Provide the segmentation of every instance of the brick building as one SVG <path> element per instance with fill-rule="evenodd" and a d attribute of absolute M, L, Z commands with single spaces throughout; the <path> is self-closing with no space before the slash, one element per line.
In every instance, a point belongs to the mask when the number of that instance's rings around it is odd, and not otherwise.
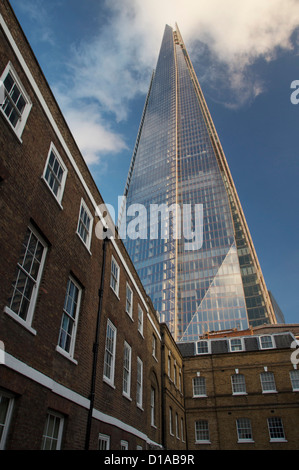
<path fill-rule="evenodd" d="M 7 0 L 0 0 L 0 78 L 5 88 L 4 99 L 0 106 L 0 208 L 1 220 L 0 243 L 0 448 L 9 450 L 50 448 L 73 449 L 164 449 L 182 450 L 209 449 L 298 448 L 298 371 L 289 359 L 298 325 L 273 325 L 243 332 L 224 332 L 204 338 L 198 343 L 176 344 L 166 325 L 160 323 L 122 243 L 117 237 L 100 237 L 105 221 L 99 207 L 103 201 L 26 38 Z"/>
<path fill-rule="evenodd" d="M 269 325 L 244 331 L 228 331 L 207 335 L 198 342 L 179 345 L 184 361 L 185 407 L 186 415 L 188 450 L 210 449 L 215 450 L 277 450 L 298 449 L 299 391 L 299 371 L 296 364 L 291 359 L 291 355 L 295 350 L 295 342 L 299 332 L 298 325 Z"/>
<path fill-rule="evenodd" d="M 0 0 L 0 76 L 5 88 L 4 101 L 1 105 L 0 126 L 1 164 L 0 168 L 1 214 L 1 246 L 0 339 L 5 350 L 4 364 L 0 365 L 1 446 L 10 449 L 39 449 L 58 442 L 58 446 L 65 449 L 129 448 L 161 446 L 161 412 L 160 332 L 158 319 L 121 242 L 115 238 L 105 241 L 97 236 L 103 226 L 97 208 L 103 201 L 8 1 Z"/>

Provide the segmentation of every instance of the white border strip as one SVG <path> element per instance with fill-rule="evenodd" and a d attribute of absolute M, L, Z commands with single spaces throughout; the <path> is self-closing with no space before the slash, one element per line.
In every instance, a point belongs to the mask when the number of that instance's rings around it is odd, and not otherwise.
<path fill-rule="evenodd" d="M 94 209 L 104 226 L 107 227 L 107 224 L 94 199 L 91 192 L 80 171 L 64 139 L 38 86 L 25 61 L 2 15 L 0 13 L 0 24 L 12 48 L 38 99 L 51 125 L 76 173 L 93 206 Z M 127 264 L 124 259 L 113 237 L 111 240 L 118 255 L 133 284 L 145 307 L 148 313 L 148 307 Z"/>
<path fill-rule="evenodd" d="M 84 408 L 89 409 L 90 405 L 90 400 L 62 385 L 40 372 L 17 359 L 8 353 L 4 352 L 5 358 L 5 366 L 46 388 L 52 392 Z M 147 435 L 135 428 L 112 416 L 106 414 L 95 409 L 93 409 L 93 417 L 97 420 L 119 428 L 142 439 L 148 443 L 161 447 L 161 445 L 151 440 Z"/>

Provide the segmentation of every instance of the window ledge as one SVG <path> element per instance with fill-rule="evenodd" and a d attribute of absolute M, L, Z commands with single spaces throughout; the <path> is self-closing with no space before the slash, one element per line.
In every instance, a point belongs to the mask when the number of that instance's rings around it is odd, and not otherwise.
<path fill-rule="evenodd" d="M 122 394 L 123 397 L 130 401 L 132 401 L 132 399 L 129 395 L 124 392 Z"/>
<path fill-rule="evenodd" d="M 119 301 L 120 299 L 119 294 L 115 291 L 111 285 L 110 286 L 110 287 L 114 294 L 117 298 Z"/>
<path fill-rule="evenodd" d="M 107 377 L 103 376 L 103 381 L 112 388 L 115 389 L 117 388 L 115 386 L 114 383 L 111 382 Z"/>
<path fill-rule="evenodd" d="M 8 307 L 7 306 L 4 308 L 4 312 L 7 314 L 22 326 L 26 329 L 32 334 L 35 335 L 37 334 L 36 330 L 31 327 L 28 323 L 21 318 L 14 312 Z"/>
<path fill-rule="evenodd" d="M 287 440 L 283 438 L 281 438 L 273 439 L 275 438 L 271 439 L 270 440 L 271 443 L 275 443 L 284 442 L 284 443 L 288 442 Z"/>
<path fill-rule="evenodd" d="M 239 443 L 246 443 L 244 444 L 249 443 L 254 443 L 256 442 L 252 439 L 240 439 L 236 442 Z"/>
<path fill-rule="evenodd" d="M 126 309 L 125 312 L 132 322 L 134 322 L 133 315 L 133 313 L 129 313 Z"/>
<path fill-rule="evenodd" d="M 57 344 L 56 349 L 56 351 L 71 362 L 77 365 L 78 363 L 79 362 L 75 360 L 69 353 L 64 350 L 59 346 Z"/>
<path fill-rule="evenodd" d="M 76 230 L 76 234 L 79 239 L 91 257 L 92 254 L 89 248 L 81 237 L 77 231 Z"/>
<path fill-rule="evenodd" d="M 56 203 L 61 210 L 63 210 L 63 207 L 61 203 L 57 198 L 49 186 L 45 178 L 44 179 L 44 175 L 42 175 L 41 178 L 42 181 L 49 191 L 53 197 Z"/>
<path fill-rule="evenodd" d="M 199 440 L 194 442 L 196 443 L 194 444 L 211 444 L 211 441 L 209 440 Z"/>

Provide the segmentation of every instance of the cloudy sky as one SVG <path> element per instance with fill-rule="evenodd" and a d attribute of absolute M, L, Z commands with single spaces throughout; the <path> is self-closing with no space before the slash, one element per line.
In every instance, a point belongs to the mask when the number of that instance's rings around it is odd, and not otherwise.
<path fill-rule="evenodd" d="M 299 302 L 297 292 L 299 285 L 299 225 L 298 220 L 299 144 L 299 95 L 290 85 L 299 78 L 299 1 L 293 0 L 173 0 L 11 0 L 12 5 L 79 146 L 106 203 L 113 204 L 117 214 L 117 198 L 123 191 L 151 73 L 156 64 L 165 24 L 173 26 L 177 22 L 202 87 L 233 176 L 257 252 L 268 289 L 272 291 L 284 313 L 287 322 L 299 322 Z"/>

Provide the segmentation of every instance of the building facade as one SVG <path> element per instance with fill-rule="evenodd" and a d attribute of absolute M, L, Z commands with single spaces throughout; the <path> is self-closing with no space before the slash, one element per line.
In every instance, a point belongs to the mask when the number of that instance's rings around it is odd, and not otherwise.
<path fill-rule="evenodd" d="M 121 240 L 110 236 L 100 237 L 106 227 L 99 208 L 103 201 L 8 0 L 0 0 L 0 71 L 5 93 L 0 108 L 0 208 L 1 220 L 0 243 L 0 449 L 17 450 L 61 449 L 68 450 L 143 450 L 160 449 L 179 450 L 239 448 L 234 439 L 229 442 L 226 430 L 228 425 L 233 437 L 234 419 L 242 419 L 242 448 L 298 448 L 298 433 L 295 425 L 298 418 L 298 380 L 296 366 L 290 361 L 298 326 L 272 325 L 249 331 L 222 334 L 240 336 L 242 350 L 229 351 L 220 341 L 230 341 L 220 336 L 200 339 L 217 346 L 198 349 L 198 343 L 185 342 L 177 344 L 167 324 L 161 323 Z M 245 376 L 247 396 L 240 388 L 245 385 L 237 380 L 238 393 L 231 395 L 231 375 Z M 276 392 L 273 387 L 273 378 L 264 382 L 270 388 L 263 393 L 259 388 L 260 375 L 267 372 L 274 373 Z M 259 423 L 268 421 L 274 442 L 260 435 Z M 249 439 L 248 420 L 251 416 L 252 443 Z"/>
<path fill-rule="evenodd" d="M 180 32 L 166 25 L 158 60 L 151 82 L 130 167 L 124 195 L 127 207 L 123 207 L 120 223 L 126 247 L 141 279 L 157 310 L 177 341 L 194 340 L 205 332 L 233 328 L 245 329 L 250 325 L 277 322 L 236 190 L 218 137 Z M 140 212 L 136 218 L 135 210 Z"/>
<path fill-rule="evenodd" d="M 103 240 L 96 235 L 103 228 L 98 207 L 103 201 L 8 1 L 0 0 L 0 76 L 6 92 L 0 109 L 1 181 L 1 234 L 0 339 L 1 343 L 0 386 L 0 448 L 21 449 L 61 448 L 65 449 L 144 448 L 161 446 L 161 339 L 158 319 L 122 243 L 114 238 Z"/>
<path fill-rule="evenodd" d="M 298 336 L 298 325 L 287 325 L 288 328 L 276 328 L 258 327 L 241 332 L 236 331 L 216 332 L 201 338 L 198 342 L 190 343 L 186 342 L 179 345 L 184 361 L 185 406 L 188 450 L 294 450 L 299 448 L 297 423 L 299 418 L 299 372 L 297 368 L 298 360 L 292 356 L 296 347 L 295 343 Z"/>

